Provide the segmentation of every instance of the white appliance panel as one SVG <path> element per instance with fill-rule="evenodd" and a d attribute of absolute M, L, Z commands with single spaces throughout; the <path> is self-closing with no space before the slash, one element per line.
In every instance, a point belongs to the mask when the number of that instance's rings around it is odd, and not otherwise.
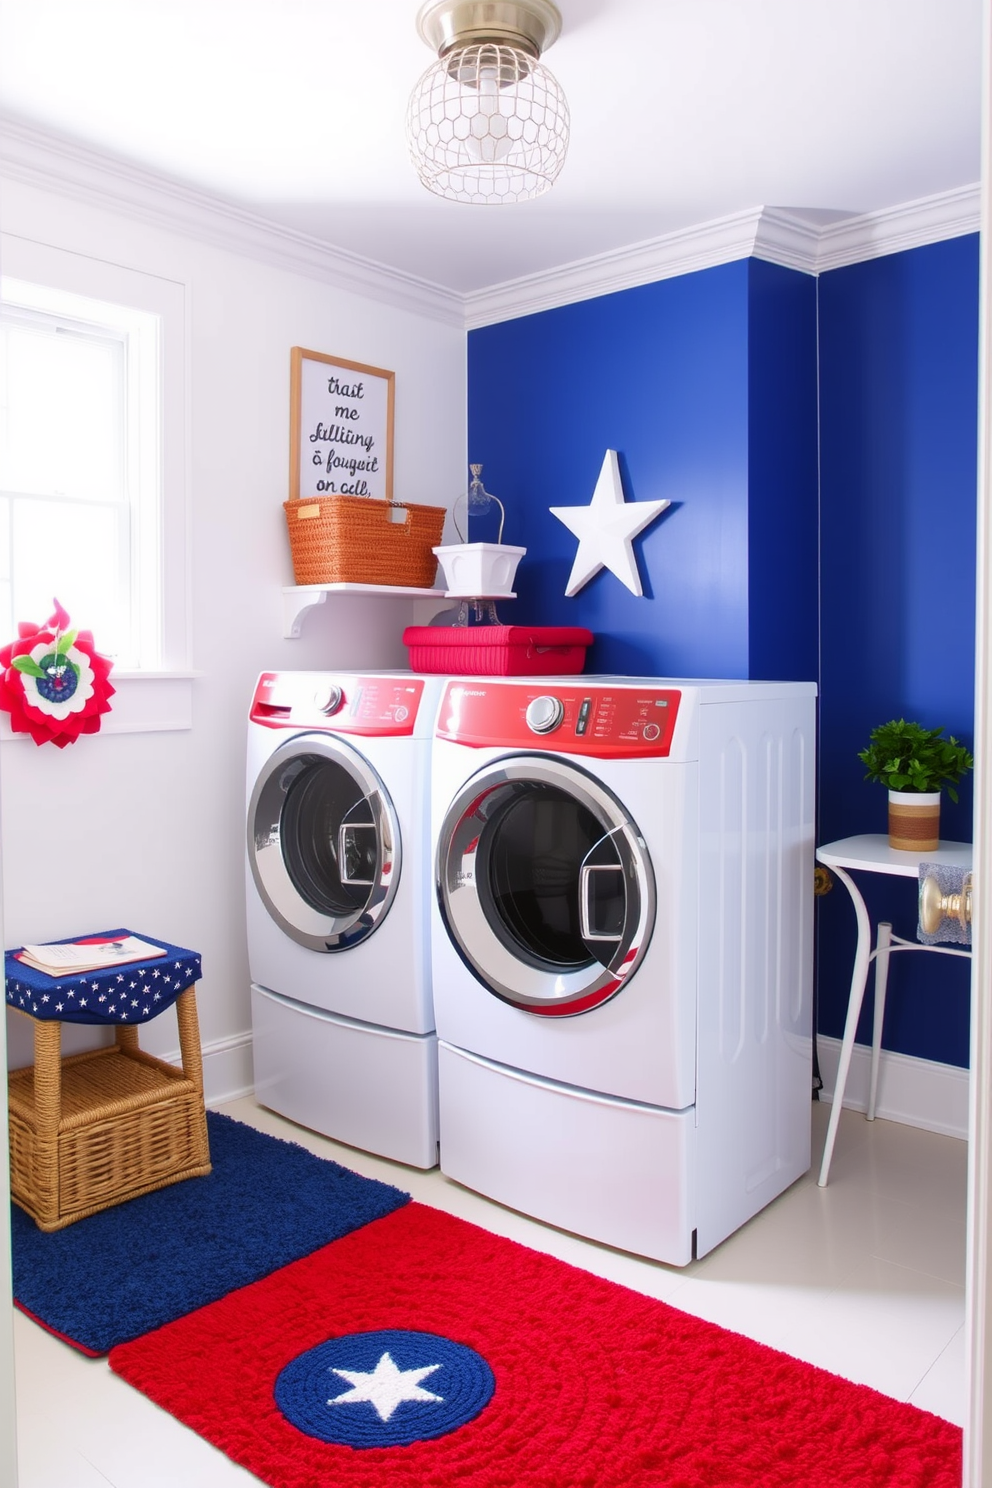
<path fill-rule="evenodd" d="M 661 770 L 650 760 L 624 764 L 605 760 L 597 765 L 596 776 L 614 792 L 646 840 L 655 884 L 655 922 L 650 942 L 639 968 L 610 1000 L 581 1014 L 551 1018 L 529 1013 L 500 1000 L 469 970 L 448 935 L 435 906 L 432 920 L 434 1001 L 438 1035 L 452 1045 L 563 1083 L 677 1110 L 691 1106 L 695 1098 L 696 986 L 696 853 L 697 765 L 676 763 Z M 466 750 L 440 740 L 435 747 L 434 840 L 447 802 L 441 783 L 469 752 L 476 769 L 503 756 L 499 751 Z"/>
<path fill-rule="evenodd" d="M 698 1116 L 700 1161 L 709 1177 L 699 1199 L 699 1254 L 703 1253 L 803 1174 L 810 1165 L 811 1131 L 807 1115 L 811 1098 L 814 817 L 812 707 L 805 718 L 792 699 L 783 699 L 752 707 L 729 703 L 701 710 L 702 746 L 713 785 L 700 799 L 700 879 L 704 902 L 700 915 L 710 931 L 699 939 L 701 1004 L 709 1010 L 698 1044 Z"/>
<path fill-rule="evenodd" d="M 676 1265 L 707 1252 L 808 1170 L 810 1158 L 813 812 L 815 685 L 584 677 L 451 684 L 441 701 L 434 752 L 432 830 L 435 853 L 447 809 L 482 768 L 527 748 L 527 714 L 554 727 L 531 747 L 587 769 L 620 800 L 641 831 L 656 879 L 657 919 L 649 950 L 613 998 L 572 1016 L 541 1016 L 493 996 L 454 945 L 436 900 L 432 906 L 432 950 L 440 1056 L 442 1169 L 458 1181 L 547 1221 Z M 561 709 L 530 703 L 546 694 L 561 697 Z M 470 873 L 471 842 L 454 863 Z M 680 1132 L 678 1139 L 645 1134 Z"/>
<path fill-rule="evenodd" d="M 559 1227 L 618 1248 L 683 1266 L 692 1258 L 695 1129 L 692 1112 L 673 1113 L 570 1088 L 480 1059 L 442 1042 L 438 1046 L 442 1127 L 441 1168 L 448 1176 L 515 1209 Z"/>
<path fill-rule="evenodd" d="M 354 1146 L 420 1167 L 436 1165 L 438 1132 L 436 1055 L 431 994 L 429 918 L 431 891 L 429 828 L 430 750 L 441 678 L 404 673 L 268 672 L 257 680 L 248 726 L 247 801 L 251 807 L 246 839 L 246 905 L 257 1097 L 262 1103 L 313 1130 Z M 357 797 L 336 772 L 340 766 L 358 787 Z M 253 862 L 273 913 L 256 883 Z"/>
<path fill-rule="evenodd" d="M 256 1098 L 261 1104 L 310 1129 L 333 1135 L 335 1140 L 419 1168 L 432 1168 L 438 1161 L 437 1048 L 433 1034 L 418 1036 L 350 1021 L 277 997 L 263 988 L 252 985 L 252 1007 Z"/>
<path fill-rule="evenodd" d="M 399 826 L 399 884 L 385 920 L 367 939 L 340 952 L 318 953 L 292 940 L 269 915 L 260 897 L 251 872 L 246 869 L 247 925 L 250 975 L 253 981 L 279 994 L 344 1016 L 418 1033 L 434 1028 L 430 978 L 429 909 L 431 886 L 428 847 L 428 795 L 430 744 L 426 739 L 394 740 L 375 740 L 376 748 L 363 749 L 388 790 Z M 365 741 L 350 741 L 358 748 Z"/>

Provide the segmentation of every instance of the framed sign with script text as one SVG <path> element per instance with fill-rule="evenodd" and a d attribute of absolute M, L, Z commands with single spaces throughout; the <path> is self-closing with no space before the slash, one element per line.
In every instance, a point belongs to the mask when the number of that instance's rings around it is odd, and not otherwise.
<path fill-rule="evenodd" d="M 392 501 L 394 372 L 295 347 L 291 350 L 291 431 L 290 496 L 291 500 L 338 494 Z"/>

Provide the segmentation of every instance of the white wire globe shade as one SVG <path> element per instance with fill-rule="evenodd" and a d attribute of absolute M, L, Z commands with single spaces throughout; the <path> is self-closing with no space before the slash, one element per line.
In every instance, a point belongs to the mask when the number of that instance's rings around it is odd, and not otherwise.
<path fill-rule="evenodd" d="M 468 204 L 502 204 L 535 198 L 551 188 L 563 165 L 568 146 L 569 116 L 565 95 L 551 71 L 516 47 L 486 43 L 450 51 L 425 72 L 411 94 L 407 116 L 407 135 L 413 161 L 423 186 L 437 195 Z"/>

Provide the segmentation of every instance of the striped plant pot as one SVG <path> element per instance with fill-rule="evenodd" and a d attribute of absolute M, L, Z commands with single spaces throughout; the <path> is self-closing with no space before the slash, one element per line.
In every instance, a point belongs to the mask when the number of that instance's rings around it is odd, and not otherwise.
<path fill-rule="evenodd" d="M 889 790 L 888 795 L 888 838 L 890 847 L 919 854 L 936 850 L 939 843 L 941 792 L 927 793 Z"/>

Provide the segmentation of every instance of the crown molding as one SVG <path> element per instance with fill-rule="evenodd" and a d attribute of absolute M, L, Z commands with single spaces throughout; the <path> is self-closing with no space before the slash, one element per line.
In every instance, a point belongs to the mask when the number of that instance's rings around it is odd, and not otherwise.
<path fill-rule="evenodd" d="M 980 186 L 975 184 L 822 226 L 809 222 L 801 214 L 774 207 L 760 207 L 498 285 L 465 296 L 466 326 L 471 329 L 751 256 L 813 275 L 838 267 L 979 231 Z"/>
<path fill-rule="evenodd" d="M 73 198 L 191 238 L 398 308 L 463 328 L 462 296 L 437 284 L 327 244 L 304 233 L 281 226 L 218 197 L 0 112 L 0 176 L 54 190 Z"/>
<path fill-rule="evenodd" d="M 976 232 L 980 225 L 981 187 L 977 183 L 831 224 L 821 229 L 818 259 L 819 272 Z"/>
<path fill-rule="evenodd" d="M 471 329 L 684 274 L 753 255 L 761 214 L 761 208 L 731 215 L 687 229 L 498 284 L 465 295 L 465 324 Z"/>
<path fill-rule="evenodd" d="M 472 329 L 753 256 L 814 276 L 831 269 L 978 231 L 981 188 L 976 184 L 819 226 L 790 210 L 764 205 L 464 294 L 279 225 L 233 203 L 0 111 L 0 175 L 65 195 L 377 301 L 463 329 Z"/>
<path fill-rule="evenodd" d="M 816 225 L 784 209 L 766 206 L 760 209 L 754 252 L 754 257 L 812 275 L 819 271 L 819 253 L 820 231 Z"/>

